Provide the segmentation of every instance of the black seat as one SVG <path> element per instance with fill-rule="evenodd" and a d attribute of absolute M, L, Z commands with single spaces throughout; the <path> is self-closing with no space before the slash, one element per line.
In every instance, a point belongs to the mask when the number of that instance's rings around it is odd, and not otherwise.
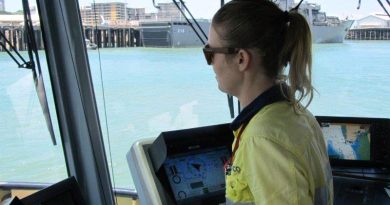
<path fill-rule="evenodd" d="M 86 204 L 82 196 L 81 191 L 77 182 L 73 176 L 64 180 L 54 184 L 48 187 L 26 197 L 22 199 L 15 198 L 10 205 L 86 205 Z"/>

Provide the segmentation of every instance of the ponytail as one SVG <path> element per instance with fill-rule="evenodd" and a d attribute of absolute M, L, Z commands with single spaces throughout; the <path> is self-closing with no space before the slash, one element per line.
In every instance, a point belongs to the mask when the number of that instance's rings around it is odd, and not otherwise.
<path fill-rule="evenodd" d="M 305 108 L 309 106 L 313 98 L 313 93 L 314 89 L 312 85 L 312 80 L 311 76 L 312 72 L 312 41 L 310 28 L 305 18 L 294 9 L 288 13 L 287 28 L 285 34 L 284 44 L 281 51 L 280 64 L 289 67 L 287 79 L 289 86 L 287 96 L 290 96 L 290 101 L 296 109 L 300 107 L 300 102 L 305 98 L 307 98 L 307 102 Z"/>

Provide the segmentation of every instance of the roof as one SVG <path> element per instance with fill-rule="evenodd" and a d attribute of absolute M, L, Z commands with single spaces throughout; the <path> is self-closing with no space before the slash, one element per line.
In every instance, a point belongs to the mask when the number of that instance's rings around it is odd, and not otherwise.
<path fill-rule="evenodd" d="M 371 15 L 365 17 L 358 20 L 359 21 L 363 20 L 367 18 L 372 18 L 372 17 L 387 21 L 390 21 L 390 17 L 385 14 L 371 13 L 373 14 L 369 14 Z"/>

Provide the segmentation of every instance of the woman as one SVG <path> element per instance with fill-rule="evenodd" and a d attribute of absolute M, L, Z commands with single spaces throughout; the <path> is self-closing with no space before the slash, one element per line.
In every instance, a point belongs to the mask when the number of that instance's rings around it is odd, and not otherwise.
<path fill-rule="evenodd" d="M 238 98 L 242 108 L 241 112 L 231 125 L 235 135 L 231 160 L 225 165 L 226 177 L 226 192 L 227 204 L 315 204 L 326 205 L 333 204 L 333 182 L 324 139 L 320 128 L 315 118 L 307 109 L 313 97 L 313 88 L 311 82 L 311 36 L 310 29 L 304 17 L 297 12 L 297 7 L 288 12 L 280 10 L 274 3 L 264 0 L 234 0 L 224 5 L 214 16 L 210 30 L 208 43 L 203 50 L 208 64 L 213 67 L 220 90 Z M 280 77 L 287 72 L 287 80 Z M 306 106 L 300 104 L 305 98 Z"/>

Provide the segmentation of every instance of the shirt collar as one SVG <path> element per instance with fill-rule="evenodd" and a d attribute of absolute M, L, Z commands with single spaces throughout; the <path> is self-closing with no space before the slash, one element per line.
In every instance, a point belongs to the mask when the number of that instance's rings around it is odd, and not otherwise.
<path fill-rule="evenodd" d="M 253 116 L 264 107 L 275 102 L 287 100 L 286 96 L 288 92 L 287 91 L 287 85 L 283 84 L 282 85 L 278 84 L 273 86 L 261 94 L 247 106 L 245 107 L 233 121 L 231 124 L 231 129 L 236 130 L 244 124 L 248 123 Z M 282 93 L 281 86 L 283 90 L 283 92 Z"/>

